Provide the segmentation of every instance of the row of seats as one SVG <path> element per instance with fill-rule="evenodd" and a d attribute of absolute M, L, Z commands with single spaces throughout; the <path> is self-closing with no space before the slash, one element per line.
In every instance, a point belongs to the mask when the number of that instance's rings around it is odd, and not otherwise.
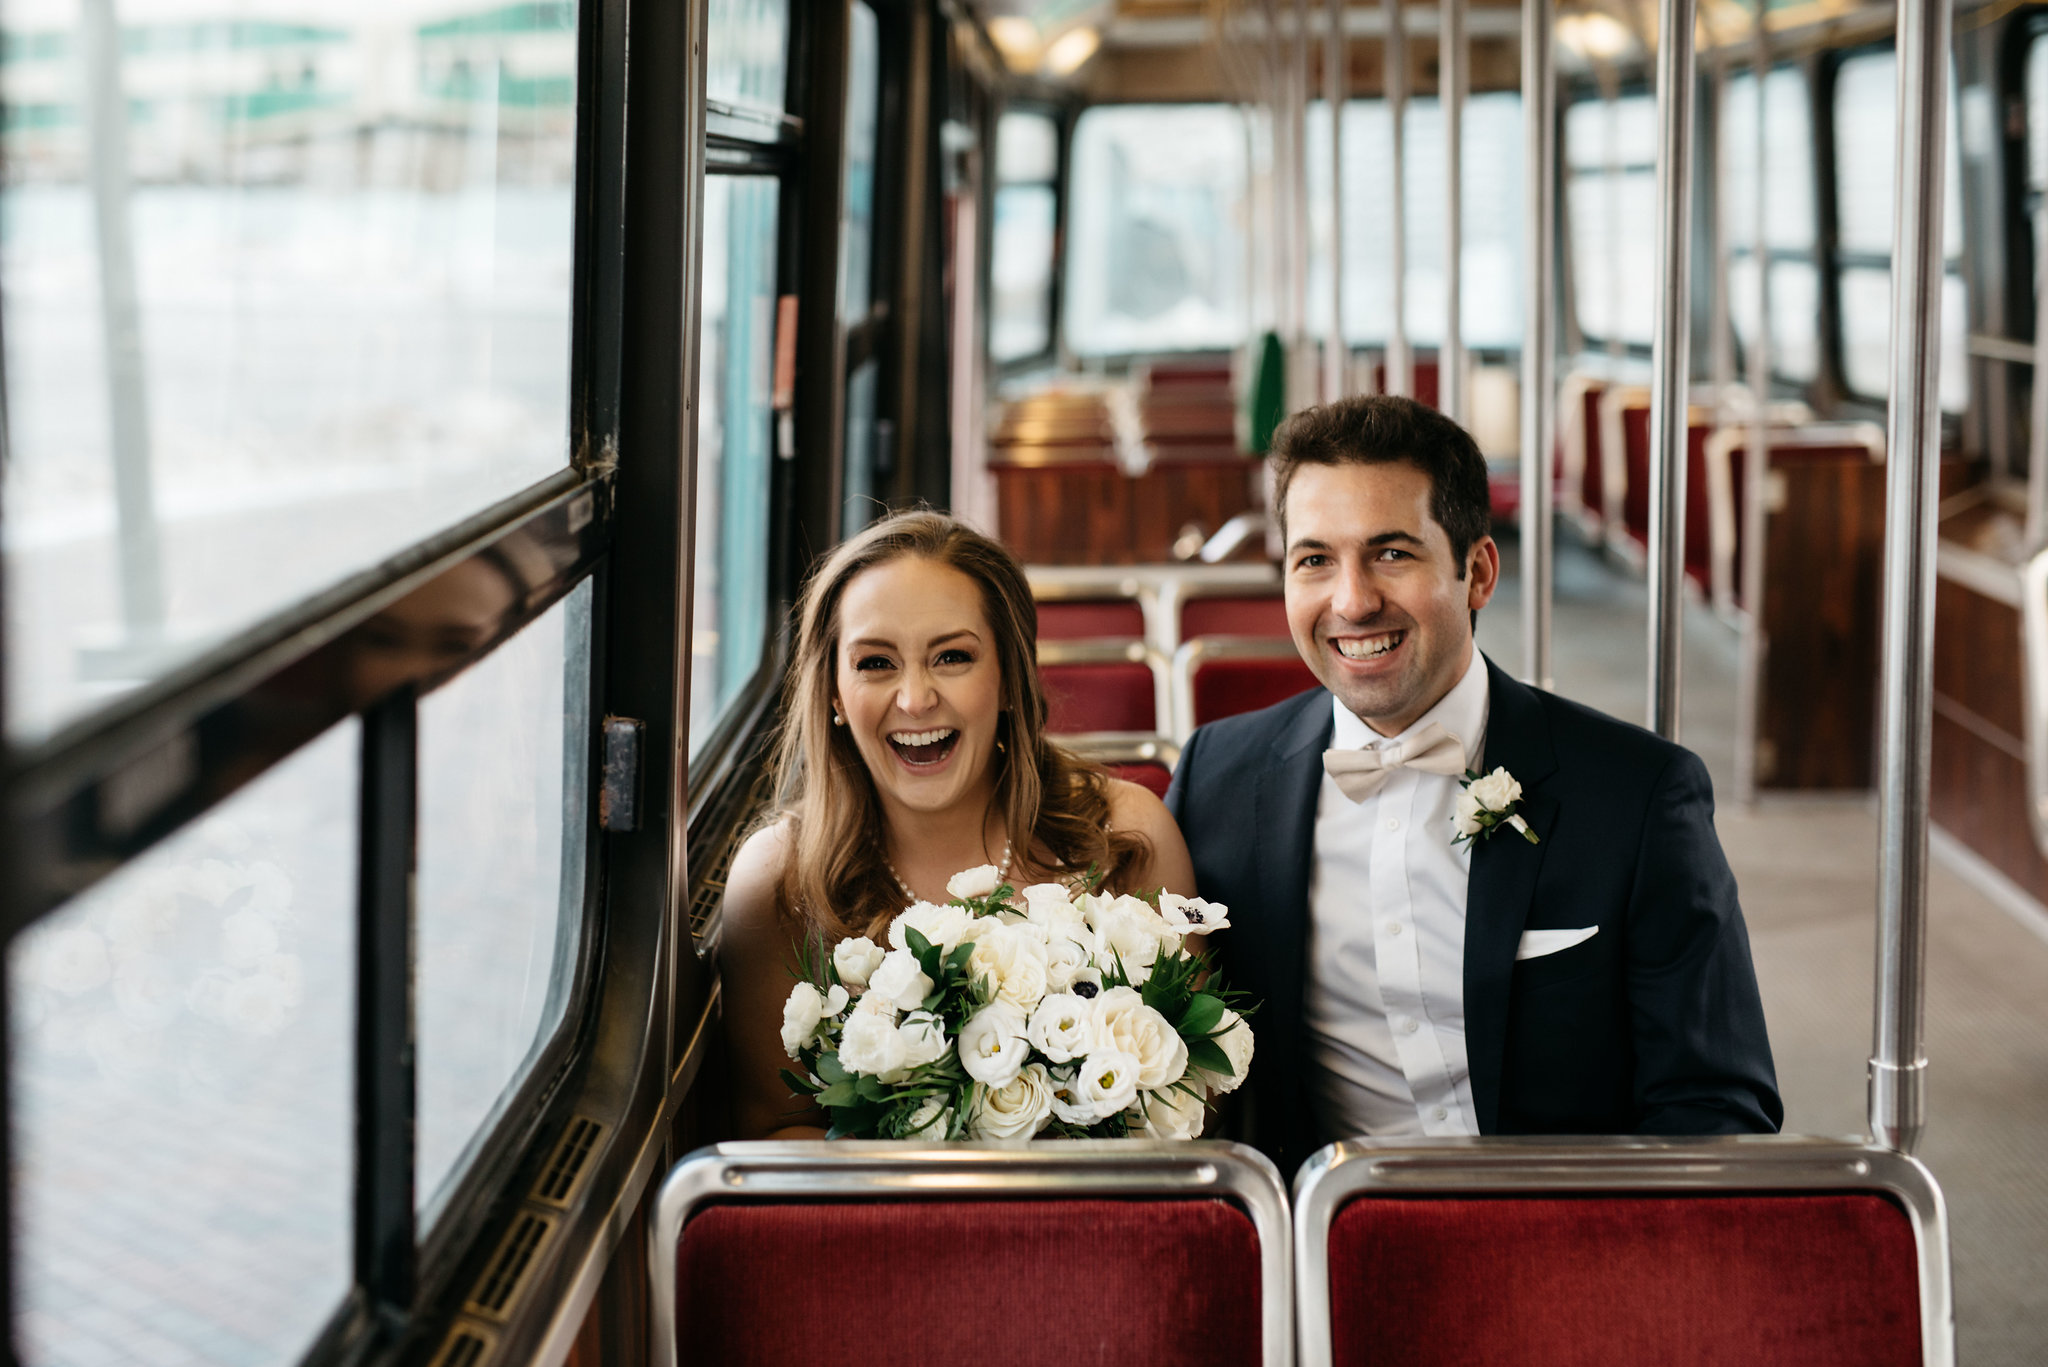
<path fill-rule="evenodd" d="M 1361 1364 L 1551 1367 L 1598 1363 L 1850 1367 L 1953 1363 L 1948 1227 L 1940 1189 L 1916 1160 L 1862 1143 L 1769 1136 L 1714 1140 L 1362 1140 L 1326 1147 L 1296 1174 L 1291 1206 L 1277 1169 L 1254 1149 L 1225 1142 L 1061 1141 L 1000 1146 L 824 1141 L 716 1145 L 684 1158 L 661 1187 L 650 1232 L 657 1349 L 669 1362 L 791 1367 L 973 1361 L 986 1367 L 1130 1363 L 1207 1367 Z"/>

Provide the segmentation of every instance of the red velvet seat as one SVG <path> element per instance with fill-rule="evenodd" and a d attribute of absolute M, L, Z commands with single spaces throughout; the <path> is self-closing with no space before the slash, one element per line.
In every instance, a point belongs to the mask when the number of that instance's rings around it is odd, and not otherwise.
<path fill-rule="evenodd" d="M 1410 372 L 1410 397 L 1431 408 L 1439 407 L 1439 364 L 1433 356 L 1427 359 L 1411 353 Z M 1376 391 L 1383 394 L 1387 392 L 1388 366 L 1382 359 L 1374 369 Z"/>
<path fill-rule="evenodd" d="M 1711 591 L 1711 503 L 1706 466 L 1706 444 L 1713 430 L 1710 424 L 1695 422 L 1688 425 L 1687 451 L 1684 572 L 1703 591 Z M 1648 407 L 1629 406 L 1622 411 L 1626 478 L 1622 495 L 1623 528 L 1628 539 L 1639 547 L 1648 548 L 1650 509 L 1650 415 Z"/>
<path fill-rule="evenodd" d="M 1190 640 L 1197 637 L 1222 635 L 1291 638 L 1283 598 L 1277 591 L 1260 595 L 1192 594 L 1182 599 L 1179 614 L 1179 640 Z"/>
<path fill-rule="evenodd" d="M 1158 732 L 1155 671 L 1143 661 L 1112 660 L 1091 662 L 1041 663 L 1040 672 L 1050 711 L 1049 731 L 1056 735 L 1097 731 Z"/>
<path fill-rule="evenodd" d="M 1163 763 L 1154 761 L 1112 762 L 1105 766 L 1117 777 L 1143 786 L 1163 799 L 1171 783 L 1172 770 Z"/>
<path fill-rule="evenodd" d="M 1175 655 L 1173 679 L 1176 715 L 1184 735 L 1209 721 L 1270 706 L 1317 685 L 1318 681 L 1296 652 L 1290 639 L 1239 637 L 1200 637 L 1185 643 Z"/>
<path fill-rule="evenodd" d="M 1101 765 L 1117 777 L 1138 783 L 1163 797 L 1168 787 L 1179 756 L 1179 747 L 1168 737 L 1161 735 L 1110 733 L 1061 735 L 1058 742 L 1080 757 Z"/>
<path fill-rule="evenodd" d="M 1039 639 L 1045 640 L 1110 639 L 1142 638 L 1147 632 L 1143 606 L 1134 599 L 1064 599 L 1039 601 L 1037 607 Z"/>

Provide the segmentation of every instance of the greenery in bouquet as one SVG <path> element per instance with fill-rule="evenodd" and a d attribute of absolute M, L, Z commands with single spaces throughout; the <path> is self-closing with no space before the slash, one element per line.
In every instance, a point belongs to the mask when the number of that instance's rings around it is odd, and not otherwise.
<path fill-rule="evenodd" d="M 950 879 L 948 903 L 914 902 L 892 920 L 882 946 L 863 936 L 812 947 L 785 1006 L 782 1041 L 797 1070 L 782 1073 L 795 1094 L 811 1098 L 831 1118 L 830 1137 L 941 1139 L 1132 1137 L 1187 1139 L 1201 1134 L 1209 1100 L 1242 1084 L 1254 1050 L 1247 1008 L 1198 952 L 1202 937 L 1229 926 L 1226 907 L 1170 893 L 1112 896 L 1093 890 L 1094 870 L 1071 885 L 1048 883 L 1015 889 L 986 865 Z"/>

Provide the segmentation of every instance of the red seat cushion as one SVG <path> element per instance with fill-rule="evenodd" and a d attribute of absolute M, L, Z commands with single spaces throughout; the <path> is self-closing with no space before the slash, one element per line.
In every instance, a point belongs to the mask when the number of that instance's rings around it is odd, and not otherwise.
<path fill-rule="evenodd" d="M 1106 766 L 1115 777 L 1139 784 L 1163 798 L 1169 788 L 1172 776 L 1171 771 L 1163 762 L 1151 761 L 1110 763 Z"/>
<path fill-rule="evenodd" d="M 1270 596 L 1225 596 L 1189 597 L 1183 601 L 1180 610 L 1180 637 L 1185 640 L 1202 636 L 1227 635 L 1286 638 L 1290 636 L 1283 597 L 1276 593 Z"/>
<path fill-rule="evenodd" d="M 1044 664 L 1039 669 L 1050 707 L 1049 731 L 1055 735 L 1097 731 L 1128 731 L 1154 733 L 1158 731 L 1154 674 L 1148 665 L 1133 661 L 1113 661 L 1097 663 Z"/>
<path fill-rule="evenodd" d="M 872 1367 L 971 1362 L 980 1367 L 1120 1367 L 1141 1363 L 1252 1367 L 1260 1361 L 1260 1262 L 1255 1228 L 1237 1208 L 1216 1200 L 1056 1201 L 723 1205 L 703 1211 L 684 1228 L 677 1269 L 677 1328 L 681 1362 L 742 1367 Z"/>
<path fill-rule="evenodd" d="M 1141 639 L 1147 634 L 1144 616 L 1140 603 L 1127 599 L 1041 601 L 1037 604 L 1038 636 L 1043 640 L 1088 639 Z"/>
<path fill-rule="evenodd" d="M 1200 725 L 1227 716 L 1260 709 L 1284 700 L 1318 684 L 1318 680 L 1299 658 L 1275 658 L 1267 659 L 1212 659 L 1198 662 L 1191 681 L 1194 725 Z"/>
<path fill-rule="evenodd" d="M 1687 1367 L 1737 1363 L 1776 1367 L 1906 1367 L 1921 1361 L 1915 1240 L 1906 1214 L 1878 1195 L 1445 1199 L 1357 1199 L 1333 1220 L 1329 1245 L 1334 1361 L 1341 1364 L 1561 1367 L 1611 1363 Z"/>

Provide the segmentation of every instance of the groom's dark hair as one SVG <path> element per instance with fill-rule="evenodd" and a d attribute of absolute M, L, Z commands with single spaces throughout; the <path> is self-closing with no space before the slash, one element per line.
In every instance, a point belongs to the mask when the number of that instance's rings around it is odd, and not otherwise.
<path fill-rule="evenodd" d="M 1408 462 L 1427 474 L 1432 484 L 1430 514 L 1448 534 L 1459 578 L 1463 578 L 1468 551 L 1491 529 L 1491 505 L 1485 460 L 1469 433 L 1439 411 L 1407 398 L 1381 395 L 1349 397 L 1293 414 L 1275 431 L 1269 455 L 1275 477 L 1274 509 L 1285 534 L 1286 495 L 1294 472 L 1301 466 Z"/>

